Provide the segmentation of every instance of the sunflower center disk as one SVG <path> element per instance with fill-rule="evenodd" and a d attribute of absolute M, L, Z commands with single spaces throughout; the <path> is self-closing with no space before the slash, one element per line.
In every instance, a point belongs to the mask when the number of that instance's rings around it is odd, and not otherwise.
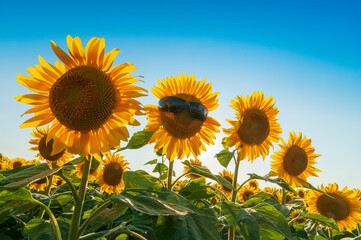
<path fill-rule="evenodd" d="M 22 165 L 23 164 L 19 161 L 18 161 L 13 164 L 13 168 L 21 167 Z"/>
<path fill-rule="evenodd" d="M 103 178 L 104 182 L 108 185 L 114 186 L 118 185 L 121 181 L 123 173 L 123 170 L 121 166 L 117 163 L 110 163 L 105 166 L 103 174 Z"/>
<path fill-rule="evenodd" d="M 193 118 L 192 117 L 189 112 L 188 106 L 185 106 L 180 112 L 176 113 L 169 112 L 165 112 L 161 111 L 161 118 L 162 124 L 169 134 L 170 134 L 174 137 L 182 139 L 191 137 L 200 131 L 203 125 L 203 121 Z M 175 96 L 191 102 L 199 102 L 199 100 L 193 96 L 186 94 L 177 94 Z"/>
<path fill-rule="evenodd" d="M 59 78 L 51 88 L 49 96 L 49 103 L 51 110 L 59 122 L 65 126 L 73 130 L 86 132 L 92 130 L 98 129 L 108 118 L 112 113 L 116 104 L 116 92 L 114 86 L 111 81 L 103 71 L 91 66 L 82 66 L 71 69 Z"/>
<path fill-rule="evenodd" d="M 283 160 L 283 167 L 286 172 L 290 175 L 294 176 L 298 176 L 300 174 L 307 168 L 308 162 L 308 158 L 306 153 L 301 147 L 294 145 L 293 145 L 287 151 Z"/>
<path fill-rule="evenodd" d="M 263 143 L 263 141 L 267 139 L 268 136 L 270 131 L 270 127 L 268 118 L 266 114 L 262 111 L 258 109 L 248 109 L 250 110 L 246 110 L 243 114 L 243 120 L 241 125 L 238 130 L 238 134 L 241 140 L 246 143 L 250 145 L 257 145 Z"/>
<path fill-rule="evenodd" d="M 47 182 L 47 178 L 45 177 L 41 179 L 40 179 L 35 182 L 37 184 L 43 184 Z"/>
<path fill-rule="evenodd" d="M 40 139 L 38 147 L 39 151 L 39 152 L 43 158 L 49 161 L 56 161 L 60 158 L 62 157 L 65 152 L 65 149 L 58 153 L 54 155 L 51 155 L 52 150 L 53 146 L 53 139 L 51 139 L 46 145 L 46 136 L 45 136 Z"/>
<path fill-rule="evenodd" d="M 336 194 L 330 194 L 333 198 L 330 197 L 325 195 L 320 196 L 317 200 L 317 208 L 320 213 L 325 216 L 329 218 L 333 218 L 336 221 L 342 220 L 348 217 L 348 216 L 350 212 L 350 207 L 348 203 L 345 199 L 340 196 Z"/>

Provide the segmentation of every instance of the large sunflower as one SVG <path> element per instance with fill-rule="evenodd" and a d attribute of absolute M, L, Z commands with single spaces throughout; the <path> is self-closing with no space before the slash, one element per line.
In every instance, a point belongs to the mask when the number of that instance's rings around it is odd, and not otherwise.
<path fill-rule="evenodd" d="M 124 161 L 124 157 L 119 155 L 120 154 L 114 154 L 112 155 L 108 155 L 105 159 L 100 167 L 100 169 L 98 172 L 98 184 L 101 188 L 101 190 L 106 192 L 110 194 L 113 193 L 118 193 L 122 190 L 124 189 L 123 177 L 124 173 L 129 167 L 126 166 L 130 164 L 125 160 Z"/>
<path fill-rule="evenodd" d="M 282 144 L 278 145 L 281 147 L 281 152 L 275 152 L 271 157 L 274 161 L 271 162 L 271 169 L 275 171 L 275 174 L 282 178 L 289 184 L 293 186 L 300 184 L 300 179 L 306 181 L 308 176 L 319 176 L 315 173 L 322 171 L 312 166 L 316 163 L 315 158 L 322 156 L 318 154 L 314 154 L 315 149 L 311 145 L 311 139 L 308 139 L 304 136 L 302 139 L 302 132 L 298 136 L 294 133 L 289 133 L 289 139 L 287 143 L 282 140 Z"/>
<path fill-rule="evenodd" d="M 37 139 L 32 139 L 28 142 L 31 144 L 36 145 L 36 146 L 29 149 L 29 150 L 38 151 L 38 152 L 35 156 L 35 157 L 39 157 L 40 160 L 46 160 L 50 166 L 54 162 L 55 163 L 59 166 L 61 166 L 65 163 L 69 161 L 69 159 L 73 157 L 73 155 L 69 153 L 64 149 L 58 153 L 54 155 L 51 155 L 52 150 L 53 146 L 53 139 L 51 139 L 47 144 L 46 141 L 47 135 L 49 131 L 49 125 L 47 125 L 46 128 L 36 128 L 36 130 L 33 129 L 33 132 L 30 134 Z"/>
<path fill-rule="evenodd" d="M 144 107 L 149 122 L 145 128 L 146 131 L 155 131 L 149 142 L 150 143 L 156 142 L 155 147 L 156 152 L 162 149 L 162 154 L 167 154 L 168 159 L 172 162 L 177 155 L 177 159 L 182 159 L 185 155 L 189 157 L 191 152 L 195 158 L 200 154 L 200 149 L 206 150 L 204 144 L 214 144 L 213 139 L 215 139 L 214 133 L 219 132 L 218 128 L 220 125 L 216 120 L 211 117 L 203 115 L 203 119 L 197 119 L 191 116 L 189 104 L 195 104 L 205 107 L 208 112 L 212 111 L 218 107 L 218 101 L 217 97 L 219 93 L 212 93 L 211 83 L 205 84 L 206 79 L 197 82 L 195 75 L 190 76 L 182 74 L 178 76 L 167 78 L 162 81 L 158 80 L 158 87 L 154 86 L 152 89 L 154 96 L 161 100 L 167 97 L 174 97 L 188 103 L 182 110 L 176 113 L 168 111 L 161 111 L 160 107 L 155 105 L 147 105 Z"/>
<path fill-rule="evenodd" d="M 274 105 L 273 97 L 271 96 L 266 99 L 262 92 L 253 92 L 252 96 L 247 95 L 247 97 L 239 96 L 232 100 L 230 107 L 236 110 L 236 120 L 226 120 L 234 127 L 227 129 L 223 129 L 224 133 L 230 136 L 225 139 L 228 147 L 235 146 L 238 150 L 238 159 L 242 160 L 248 157 L 248 160 L 253 162 L 253 160 L 262 155 L 263 159 L 269 154 L 269 147 L 273 146 L 272 142 L 278 142 L 280 138 L 279 135 L 282 131 L 276 117 L 279 111 Z"/>
<path fill-rule="evenodd" d="M 341 190 L 338 189 L 338 185 L 336 183 L 332 184 L 328 184 L 325 188 L 322 184 L 320 189 L 331 196 L 328 196 L 319 192 L 315 191 L 310 191 L 309 195 L 306 198 L 306 206 L 307 210 L 311 213 L 315 213 L 320 214 L 329 218 L 333 218 L 342 232 L 344 228 L 345 229 L 350 231 L 355 227 L 361 222 L 361 201 L 357 197 L 356 191 L 348 190 L 347 186 Z"/>
<path fill-rule="evenodd" d="M 66 145 L 69 152 L 77 154 L 82 152 L 84 155 L 101 153 L 109 153 L 109 145 L 119 148 L 119 140 L 127 141 L 129 134 L 125 124 L 135 126 L 140 124 L 132 115 L 140 115 L 142 108 L 140 103 L 132 98 L 142 96 L 145 89 L 132 85 L 139 81 L 128 73 L 138 69 L 129 62 L 111 67 L 119 49 L 114 49 L 104 55 L 105 40 L 95 37 L 90 40 L 84 50 L 79 37 L 74 38 L 67 36 L 67 43 L 70 55 L 66 53 L 51 40 L 51 45 L 54 52 L 63 63 L 56 61 L 54 67 L 39 56 L 40 65 L 27 69 L 32 77 L 17 74 L 17 81 L 36 93 L 22 95 L 15 97 L 17 101 L 32 105 L 31 109 L 27 110 L 24 114 L 34 113 L 34 117 L 27 120 L 20 126 L 21 128 L 41 126 L 53 122 L 47 136 L 46 144 L 54 138 L 53 148 L 51 155 L 59 154 Z"/>

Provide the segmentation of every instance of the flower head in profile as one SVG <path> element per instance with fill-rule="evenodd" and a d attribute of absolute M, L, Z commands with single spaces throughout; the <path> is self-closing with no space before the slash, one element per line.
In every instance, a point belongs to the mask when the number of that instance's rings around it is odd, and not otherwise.
<path fill-rule="evenodd" d="M 179 160 L 185 156 L 189 157 L 191 153 L 195 158 L 200 154 L 200 150 L 206 150 L 204 143 L 208 144 L 214 144 L 215 133 L 219 132 L 218 128 L 220 125 L 217 121 L 208 115 L 208 112 L 212 111 L 218 107 L 218 92 L 214 93 L 212 91 L 211 83 L 206 83 L 206 78 L 201 81 L 196 81 L 195 75 L 191 76 L 182 74 L 178 76 L 167 78 L 162 81 L 158 81 L 158 86 L 152 87 L 152 92 L 159 100 L 159 106 L 153 105 L 146 105 L 145 107 L 148 123 L 144 130 L 149 131 L 155 131 L 149 142 L 150 143 L 155 143 L 155 152 L 161 150 L 161 154 L 166 154 L 169 160 L 173 161 L 176 156 Z"/>
<path fill-rule="evenodd" d="M 251 96 L 247 95 L 247 97 L 239 96 L 232 100 L 230 105 L 236 112 L 236 120 L 227 120 L 233 127 L 228 129 L 223 129 L 224 133 L 230 136 L 225 139 L 227 146 L 231 147 L 235 146 L 238 150 L 238 159 L 242 160 L 246 158 L 251 161 L 262 155 L 263 160 L 269 153 L 269 149 L 274 144 L 271 142 L 278 142 L 280 138 L 279 135 L 282 131 L 276 118 L 279 110 L 274 105 L 275 103 L 272 96 L 271 96 L 266 99 L 262 92 L 254 92 Z"/>
<path fill-rule="evenodd" d="M 51 126 L 47 134 L 46 145 L 54 138 L 51 155 L 55 155 L 63 151 L 65 146 L 70 153 L 77 154 L 82 153 L 86 156 L 90 154 L 109 153 L 109 146 L 119 147 L 119 140 L 127 141 L 129 136 L 126 125 L 136 126 L 140 123 L 132 116 L 142 114 L 142 105 L 133 98 L 144 96 L 145 89 L 132 85 L 138 81 L 134 76 L 128 74 L 137 69 L 130 63 L 121 64 L 111 67 L 119 50 L 115 49 L 105 54 L 105 40 L 94 36 L 83 49 L 82 43 L 78 37 L 73 38 L 68 35 L 67 40 L 68 49 L 70 54 L 66 53 L 51 40 L 51 45 L 54 52 L 62 63 L 56 61 L 54 66 L 39 56 L 40 65 L 27 69 L 31 76 L 17 75 L 17 81 L 34 92 L 34 94 L 26 94 L 15 97 L 16 100 L 34 106 L 22 114 L 35 114 L 20 126 L 21 128 L 42 126 L 51 123 Z"/>
<path fill-rule="evenodd" d="M 319 176 L 315 173 L 321 171 L 313 166 L 316 162 L 315 159 L 322 155 L 314 154 L 315 149 L 311 145 L 311 139 L 308 139 L 300 133 L 299 133 L 298 137 L 295 133 L 290 133 L 288 143 L 287 143 L 282 140 L 282 144 L 280 144 L 281 150 L 280 152 L 275 152 L 271 157 L 274 161 L 271 162 L 271 168 L 275 173 L 277 175 L 285 180 L 289 184 L 292 186 L 302 185 L 301 180 L 306 181 L 309 176 Z"/>

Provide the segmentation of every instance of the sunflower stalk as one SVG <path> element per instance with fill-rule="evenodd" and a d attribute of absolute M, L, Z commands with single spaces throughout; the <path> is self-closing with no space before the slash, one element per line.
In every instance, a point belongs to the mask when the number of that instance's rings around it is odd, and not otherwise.
<path fill-rule="evenodd" d="M 79 197 L 76 190 L 74 185 L 73 184 L 70 180 L 70 179 L 66 177 L 63 173 L 63 170 L 62 170 L 57 173 L 58 177 L 59 176 L 67 183 L 70 188 L 73 195 L 73 198 L 75 203 L 79 201 Z"/>
<path fill-rule="evenodd" d="M 83 175 L 81 181 L 81 183 L 79 189 L 79 199 L 80 200 L 75 203 L 74 211 L 71 223 L 68 240 L 75 240 L 79 239 L 78 232 L 81 218 L 81 214 L 83 206 L 86 193 L 86 191 L 88 183 L 89 174 L 91 166 L 92 159 L 92 155 L 90 155 L 89 157 L 88 155 L 88 160 L 85 160 L 83 168 Z"/>
<path fill-rule="evenodd" d="M 51 175 L 50 178 L 47 178 L 47 187 L 45 193 L 46 196 L 49 196 L 51 189 L 51 187 L 53 179 L 53 175 Z M 39 214 L 39 218 L 41 218 L 42 219 L 45 213 L 45 209 L 44 208 L 40 210 Z M 50 198 L 49 205 L 50 207 L 50 202 L 51 200 Z"/>
<path fill-rule="evenodd" d="M 232 202 L 236 202 L 237 192 L 238 192 L 237 187 L 237 182 L 239 169 L 240 161 L 237 161 L 237 160 L 234 155 L 235 165 L 235 170 L 232 183 L 235 190 L 232 190 L 232 195 L 231 200 Z M 228 240 L 234 240 L 235 238 L 235 228 L 232 226 L 230 226 L 228 234 Z"/>
<path fill-rule="evenodd" d="M 171 190 L 173 190 L 173 189 L 176 184 L 181 178 L 191 172 L 190 171 L 189 169 L 188 171 L 179 176 L 172 184 L 171 186 Z"/>
<path fill-rule="evenodd" d="M 168 177 L 167 178 L 167 187 L 170 191 L 172 188 L 172 175 L 173 171 L 174 161 L 170 161 L 169 159 Z"/>
<path fill-rule="evenodd" d="M 281 203 L 283 205 L 285 205 L 286 201 L 286 199 L 287 191 L 283 188 L 281 188 L 281 196 L 282 194 Z"/>
<path fill-rule="evenodd" d="M 48 206 L 47 206 L 39 201 L 38 201 L 34 199 L 33 201 L 42 207 L 48 215 L 51 223 L 53 227 L 54 235 L 55 233 L 56 240 L 62 240 L 61 232 L 57 221 L 54 215 Z"/>

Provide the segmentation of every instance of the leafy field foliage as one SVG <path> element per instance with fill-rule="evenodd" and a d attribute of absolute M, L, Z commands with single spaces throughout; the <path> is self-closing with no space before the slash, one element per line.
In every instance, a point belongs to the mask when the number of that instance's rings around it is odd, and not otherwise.
<path fill-rule="evenodd" d="M 240 186 L 238 190 L 247 185 L 249 180 L 267 181 L 278 187 L 271 192 L 260 190 L 245 201 L 231 202 L 222 191 L 214 186 L 214 182 L 227 189 L 236 190 L 229 181 L 205 168 L 193 165 L 187 160 L 182 162 L 189 170 L 182 175 L 173 174 L 172 187 L 166 187 L 168 168 L 161 155 L 157 159 L 145 163 L 155 166 L 152 174 L 141 170 L 123 172 L 123 179 L 125 187 L 119 194 L 103 193 L 95 181 L 90 181 L 86 192 L 78 237 L 83 240 L 110 239 L 108 240 L 145 239 L 164 240 L 168 239 L 181 240 L 213 240 L 228 239 L 228 230 L 231 225 L 236 230 L 235 239 L 330 239 L 360 239 L 359 233 L 356 228 L 352 232 L 340 231 L 335 221 L 321 215 L 306 212 L 303 199 L 298 196 L 296 191 L 280 178 L 272 177 L 272 172 L 265 176 L 249 173 L 249 179 Z M 47 163 L 25 165 L 21 167 L 0 171 L 0 239 L 68 239 L 76 198 L 76 194 L 81 182 L 74 172 L 75 166 L 87 160 L 82 155 L 60 167 L 49 167 Z M 151 136 L 150 132 L 137 132 L 130 140 L 127 146 L 122 149 L 139 149 L 147 144 Z M 215 156 L 223 167 L 227 167 L 235 153 L 225 149 Z M 28 185 L 46 178 L 48 183 L 45 191 L 30 190 Z M 70 181 L 60 185 L 50 184 L 56 176 Z M 202 177 L 194 179 L 178 177 L 194 174 Z M 304 181 L 304 188 L 320 191 Z M 93 159 L 92 169 L 97 167 L 96 160 Z M 291 196 L 287 202 L 286 196 Z M 295 210 L 298 214 L 294 217 Z"/>

